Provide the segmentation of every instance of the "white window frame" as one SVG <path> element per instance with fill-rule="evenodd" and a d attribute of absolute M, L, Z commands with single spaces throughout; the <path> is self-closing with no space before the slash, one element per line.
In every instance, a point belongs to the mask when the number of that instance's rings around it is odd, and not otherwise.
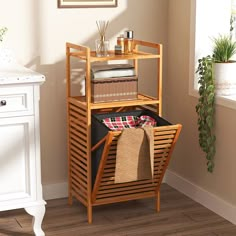
<path fill-rule="evenodd" d="M 197 77 L 196 73 L 197 65 L 197 60 L 203 56 L 206 56 L 211 53 L 211 49 L 212 39 L 220 34 L 228 34 L 230 25 L 229 26 L 231 4 L 231 0 L 191 0 L 191 5 L 190 36 L 190 60 L 189 71 L 190 75 L 189 84 L 189 95 L 196 97 L 198 97 L 197 84 Z M 236 96 L 216 96 L 216 104 L 217 104 L 231 108 L 236 109 Z"/>

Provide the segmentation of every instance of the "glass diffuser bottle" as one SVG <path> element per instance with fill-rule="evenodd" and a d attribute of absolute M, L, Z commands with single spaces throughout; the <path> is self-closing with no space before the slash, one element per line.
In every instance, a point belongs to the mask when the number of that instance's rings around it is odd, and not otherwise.
<path fill-rule="evenodd" d="M 108 56 L 109 46 L 109 41 L 105 39 L 105 35 L 109 22 L 107 21 L 96 21 L 97 25 L 100 37 L 100 38 L 95 40 L 96 52 L 96 56 L 99 57 Z"/>

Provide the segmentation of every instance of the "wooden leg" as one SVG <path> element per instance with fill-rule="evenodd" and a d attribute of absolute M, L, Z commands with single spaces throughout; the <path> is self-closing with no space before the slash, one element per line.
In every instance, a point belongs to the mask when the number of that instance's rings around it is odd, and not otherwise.
<path fill-rule="evenodd" d="M 73 199 L 72 194 L 69 188 L 68 197 L 68 204 L 71 205 L 73 204 Z"/>
<path fill-rule="evenodd" d="M 32 220 L 33 230 L 36 236 L 45 236 L 45 233 L 43 232 L 41 227 L 43 218 L 45 213 L 45 205 L 38 205 L 40 206 L 26 207 L 25 209 L 27 213 L 33 216 L 33 222 Z"/>
<path fill-rule="evenodd" d="M 92 222 L 92 206 L 90 203 L 87 208 L 87 212 L 88 222 L 90 225 Z"/>
<path fill-rule="evenodd" d="M 157 192 L 156 201 L 156 211 L 159 212 L 160 210 L 160 191 Z"/>

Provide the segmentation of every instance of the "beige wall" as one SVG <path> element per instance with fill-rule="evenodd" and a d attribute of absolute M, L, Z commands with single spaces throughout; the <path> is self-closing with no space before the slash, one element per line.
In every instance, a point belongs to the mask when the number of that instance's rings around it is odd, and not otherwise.
<path fill-rule="evenodd" d="M 174 122 L 179 122 L 183 124 L 183 130 L 178 144 L 173 156 L 170 169 L 187 180 L 213 194 L 231 204 L 236 205 L 236 185 L 234 179 L 236 179 L 236 172 L 234 171 L 236 164 L 235 134 L 236 130 L 235 121 L 236 115 L 236 111 L 217 105 L 216 110 L 216 121 L 217 151 L 215 159 L 215 166 L 214 173 L 211 174 L 206 171 L 206 163 L 205 156 L 199 148 L 198 141 L 197 122 L 197 118 L 195 110 L 195 106 L 197 103 L 197 98 L 188 95 L 189 81 L 189 72 L 190 20 L 190 0 L 169 0 L 168 35 L 168 77 L 167 102 L 166 106 L 168 119 Z"/>
<path fill-rule="evenodd" d="M 167 40 L 166 22 L 167 22 L 167 0 L 120 0 L 117 8 L 65 9 L 57 9 L 57 0 L 50 1 L 46 0 L 35 1 L 29 0 L 22 0 L 20 1 L 14 1 L 14 7 L 12 1 L 6 1 L 0 9 L 1 23 L 9 28 L 7 40 L 7 45 L 13 49 L 20 63 L 38 71 L 46 75 L 46 81 L 41 88 L 41 129 L 42 177 L 43 185 L 62 183 L 67 181 L 67 165 L 66 134 L 65 71 L 65 42 L 67 41 L 94 47 L 94 42 L 98 35 L 96 24 L 96 20 L 109 20 L 110 22 L 107 33 L 107 38 L 111 40 L 111 45 L 114 45 L 117 36 L 126 29 L 133 29 L 136 38 L 166 44 Z M 151 90 L 151 93 L 155 93 L 156 89 L 145 83 L 141 83 L 142 89 Z M 149 77 L 149 67 L 144 71 Z"/>

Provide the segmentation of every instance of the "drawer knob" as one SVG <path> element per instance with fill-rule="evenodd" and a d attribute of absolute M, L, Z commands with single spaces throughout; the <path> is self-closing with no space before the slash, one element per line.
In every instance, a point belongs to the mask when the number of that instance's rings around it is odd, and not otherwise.
<path fill-rule="evenodd" d="M 6 100 L 1 100 L 0 102 L 1 106 L 5 106 L 7 104 Z"/>

